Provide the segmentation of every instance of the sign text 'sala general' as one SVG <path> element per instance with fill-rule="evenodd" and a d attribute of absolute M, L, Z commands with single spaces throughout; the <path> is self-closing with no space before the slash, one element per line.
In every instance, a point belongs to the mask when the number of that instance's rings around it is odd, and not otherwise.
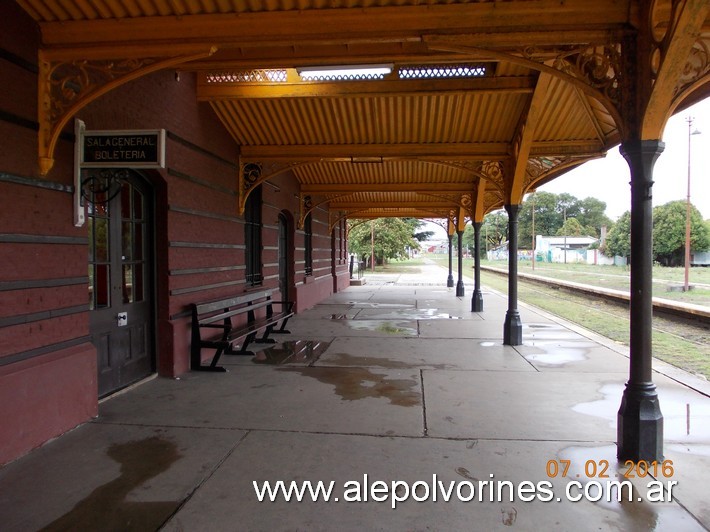
<path fill-rule="evenodd" d="M 86 131 L 83 136 L 83 142 L 81 146 L 81 167 L 86 168 L 112 167 L 133 168 L 163 168 L 165 164 L 165 130 L 157 130 L 153 131 Z"/>

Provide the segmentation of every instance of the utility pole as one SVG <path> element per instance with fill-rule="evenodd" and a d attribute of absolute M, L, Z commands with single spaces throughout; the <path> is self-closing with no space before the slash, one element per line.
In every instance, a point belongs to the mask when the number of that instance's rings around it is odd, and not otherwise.
<path fill-rule="evenodd" d="M 371 270 L 374 274 L 375 270 L 375 265 L 374 244 L 374 220 L 372 220 L 371 223 Z"/>
<path fill-rule="evenodd" d="M 684 269 L 684 286 L 683 290 L 686 292 L 690 289 L 689 280 L 691 237 L 691 225 L 690 221 L 691 209 L 690 195 L 691 175 L 691 135 L 698 135 L 702 133 L 697 129 L 691 133 L 692 124 L 694 119 L 690 115 L 685 119 L 688 124 L 688 150 L 687 173 L 687 186 L 686 209 L 685 244 Z"/>
<path fill-rule="evenodd" d="M 564 244 L 564 264 L 567 264 L 567 231 L 565 227 L 566 219 L 566 211 L 567 207 L 565 205 L 563 213 L 563 222 Z"/>
<path fill-rule="evenodd" d="M 532 194 L 532 269 L 535 269 L 536 256 L 535 249 L 536 245 L 535 224 L 535 191 Z"/>

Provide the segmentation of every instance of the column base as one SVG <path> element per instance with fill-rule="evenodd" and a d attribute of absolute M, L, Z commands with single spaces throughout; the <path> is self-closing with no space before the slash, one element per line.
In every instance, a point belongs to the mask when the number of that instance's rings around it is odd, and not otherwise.
<path fill-rule="evenodd" d="M 619 460 L 630 460 L 663 461 L 663 418 L 655 385 L 651 383 L 632 384 L 627 382 L 617 417 L 617 456 Z"/>
<path fill-rule="evenodd" d="M 449 275 L 448 279 L 447 277 L 447 282 L 446 286 L 449 287 L 454 287 L 454 280 L 452 275 Z"/>
<path fill-rule="evenodd" d="M 517 310 L 513 311 L 507 310 L 504 326 L 504 345 L 522 345 L 522 323 L 519 312 Z"/>
<path fill-rule="evenodd" d="M 458 281 L 456 287 L 456 297 L 463 297 L 465 293 L 464 285 L 463 281 Z"/>
<path fill-rule="evenodd" d="M 471 302 L 471 312 L 483 312 L 483 301 L 482 294 L 479 289 L 474 290 Z"/>

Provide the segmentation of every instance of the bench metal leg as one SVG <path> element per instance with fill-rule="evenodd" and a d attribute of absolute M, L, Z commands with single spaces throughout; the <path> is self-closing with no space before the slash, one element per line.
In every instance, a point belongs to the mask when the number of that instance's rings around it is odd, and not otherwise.
<path fill-rule="evenodd" d="M 286 324 L 289 318 L 285 318 L 282 322 L 280 328 L 272 331 L 272 334 L 290 334 L 290 331 L 285 329 Z"/>
<path fill-rule="evenodd" d="M 256 333 L 251 333 L 245 337 L 243 344 L 239 350 L 234 350 L 231 346 L 225 350 L 225 354 L 230 355 L 251 356 L 255 356 L 255 352 L 247 350 L 248 345 L 255 340 Z"/>
<path fill-rule="evenodd" d="M 217 372 L 226 372 L 227 370 L 223 367 L 217 365 L 218 360 L 223 352 L 223 348 L 218 348 L 209 365 L 203 365 L 201 361 L 201 349 L 194 349 L 191 356 L 191 370 L 194 371 Z"/>
<path fill-rule="evenodd" d="M 262 337 L 260 338 L 254 339 L 255 343 L 262 343 L 273 344 L 277 342 L 273 339 L 268 338 L 269 334 L 273 332 L 273 325 L 268 325 Z"/>

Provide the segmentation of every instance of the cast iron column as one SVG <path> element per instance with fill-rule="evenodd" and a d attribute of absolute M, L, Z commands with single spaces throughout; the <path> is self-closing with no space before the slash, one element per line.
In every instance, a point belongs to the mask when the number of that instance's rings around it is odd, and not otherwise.
<path fill-rule="evenodd" d="M 518 255 L 518 216 L 521 206 L 519 205 L 505 205 L 505 209 L 508 214 L 508 237 L 509 241 L 508 252 L 508 263 L 509 267 L 508 286 L 508 309 L 506 315 L 504 326 L 504 345 L 522 345 L 522 324 L 519 312 L 517 308 L 518 290 L 517 268 L 518 264 L 517 253 Z"/>
<path fill-rule="evenodd" d="M 458 241 L 457 252 L 458 250 L 458 278 L 456 288 L 456 297 L 464 297 L 463 268 L 463 260 L 462 241 L 463 231 L 457 231 Z"/>
<path fill-rule="evenodd" d="M 617 456 L 620 460 L 663 460 L 663 419 L 655 386 L 652 381 L 652 268 L 653 261 L 652 244 L 652 204 L 653 166 L 664 148 L 663 142 L 654 140 L 639 141 L 624 142 L 620 151 L 630 166 L 631 184 L 630 323 L 630 376 L 625 388 L 617 418 Z"/>
<path fill-rule="evenodd" d="M 474 290 L 471 303 L 471 312 L 483 312 L 483 300 L 480 285 L 480 266 L 481 268 L 480 259 L 480 233 L 482 222 L 473 222 L 474 234 L 474 247 L 475 251 L 474 264 Z"/>
<path fill-rule="evenodd" d="M 454 282 L 452 272 L 452 243 L 453 235 L 449 233 L 448 238 L 448 255 L 449 271 L 447 281 L 447 287 L 454 287 Z"/>

